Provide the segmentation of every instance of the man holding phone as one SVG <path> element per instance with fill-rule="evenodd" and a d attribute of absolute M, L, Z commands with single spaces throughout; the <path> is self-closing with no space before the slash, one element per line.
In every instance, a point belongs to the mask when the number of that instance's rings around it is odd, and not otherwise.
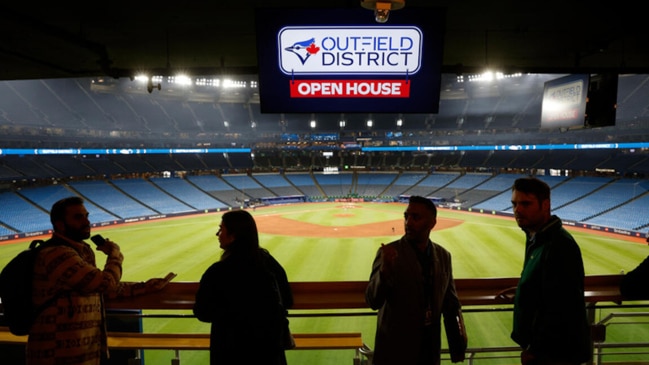
<path fill-rule="evenodd" d="M 71 365 L 99 365 L 102 358 L 108 355 L 106 340 L 105 313 L 103 302 L 104 294 L 113 297 L 138 295 L 162 289 L 170 281 L 162 278 L 151 279 L 142 283 L 121 283 L 123 256 L 118 245 L 110 240 L 93 236 L 92 241 L 98 244 L 96 249 L 107 256 L 102 269 L 96 265 L 95 254 L 91 246 L 84 241 L 90 237 L 91 227 L 83 199 L 79 197 L 69 197 L 56 202 L 51 209 L 50 216 L 54 232 L 47 246 L 43 248 L 38 257 L 34 268 L 33 303 L 37 307 L 45 303 L 51 298 L 56 298 L 36 318 L 29 332 L 26 356 L 28 365 L 44 365 L 65 363 Z"/>

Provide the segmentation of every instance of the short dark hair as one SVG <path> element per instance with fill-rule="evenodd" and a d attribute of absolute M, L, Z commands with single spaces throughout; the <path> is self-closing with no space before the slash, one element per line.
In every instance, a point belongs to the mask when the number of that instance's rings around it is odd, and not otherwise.
<path fill-rule="evenodd" d="M 437 213 L 436 205 L 429 199 L 422 196 L 418 196 L 414 195 L 416 196 L 411 196 L 409 199 L 409 203 L 416 203 L 423 204 L 433 215 L 436 219 Z"/>
<path fill-rule="evenodd" d="M 63 198 L 53 204 L 50 213 L 50 220 L 53 226 L 55 222 L 64 220 L 67 208 L 71 206 L 82 205 L 84 204 L 84 200 L 80 197 L 76 196 L 71 197 Z"/>
<path fill-rule="evenodd" d="M 544 200 L 550 200 L 551 193 L 549 185 L 543 181 L 535 177 L 531 176 L 529 177 L 517 178 L 512 186 L 512 191 L 519 191 L 528 194 L 533 194 L 537 199 L 540 203 Z"/>

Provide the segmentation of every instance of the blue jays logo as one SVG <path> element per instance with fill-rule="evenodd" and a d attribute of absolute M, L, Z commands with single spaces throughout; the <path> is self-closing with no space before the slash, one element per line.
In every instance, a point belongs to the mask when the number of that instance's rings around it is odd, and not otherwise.
<path fill-rule="evenodd" d="M 317 47 L 315 43 L 315 37 L 307 40 L 303 41 L 296 42 L 290 46 L 285 48 L 285 50 L 291 52 L 296 55 L 302 64 L 303 66 L 311 56 L 316 54 L 320 51 L 320 47 Z"/>
<path fill-rule="evenodd" d="M 278 65 L 281 72 L 287 75 L 364 74 L 375 74 L 412 75 L 420 70 L 422 58 L 422 34 L 420 28 L 409 26 L 382 27 L 366 26 L 296 26 L 281 28 L 277 34 Z"/>

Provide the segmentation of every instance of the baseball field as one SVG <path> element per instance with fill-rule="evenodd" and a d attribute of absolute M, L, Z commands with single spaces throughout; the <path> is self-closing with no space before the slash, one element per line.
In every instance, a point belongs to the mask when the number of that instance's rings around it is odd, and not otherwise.
<path fill-rule="evenodd" d="M 286 269 L 290 281 L 363 281 L 368 279 L 372 261 L 380 244 L 397 239 L 403 234 L 403 211 L 406 205 L 397 203 L 305 203 L 295 205 L 262 207 L 250 211 L 257 221 L 262 246 L 268 249 Z M 174 281 L 198 281 L 208 266 L 219 259 L 220 253 L 216 236 L 221 212 L 102 228 L 93 230 L 118 243 L 125 255 L 123 281 L 139 281 L 162 276 L 171 271 L 179 274 Z M 512 219 L 481 214 L 439 209 L 437 225 L 431 234 L 431 239 L 448 249 L 453 255 L 454 276 L 458 278 L 518 277 L 522 268 L 524 235 Z M 649 255 L 649 247 L 643 239 L 569 228 L 581 248 L 587 275 L 618 274 L 622 271 L 628 272 Z M 464 312 L 470 348 L 516 345 L 509 338 L 511 326 L 511 312 L 507 310 L 486 311 L 482 308 L 467 307 Z M 374 344 L 375 317 L 369 309 L 359 311 L 358 316 L 291 318 L 292 332 L 362 332 L 364 342 L 372 348 Z M 351 364 L 354 352 L 350 350 L 316 351 L 310 350 L 294 350 L 287 353 L 289 364 Z M 145 319 L 143 325 L 146 332 L 209 332 L 209 325 L 189 317 L 175 319 L 159 318 Z M 649 327 L 644 325 L 622 325 L 635 319 L 623 319 L 607 327 L 607 343 L 636 342 L 649 338 Z M 0 268 L 4 266 L 13 256 L 26 247 L 28 240 L 0 243 Z M 145 364 L 169 364 L 175 355 L 172 351 L 146 351 Z M 181 352 L 182 364 L 209 364 L 207 352 Z M 597 321 L 613 312 L 645 312 L 646 308 L 617 308 L 610 302 L 612 308 L 597 309 Z M 480 360 L 475 364 L 513 364 L 517 359 Z M 643 360 L 647 355 L 625 355 L 625 360 Z M 620 361 L 615 356 L 606 361 Z M 103 262 L 99 252 L 98 262 Z M 246 354 L 241 354 L 244 364 Z"/>

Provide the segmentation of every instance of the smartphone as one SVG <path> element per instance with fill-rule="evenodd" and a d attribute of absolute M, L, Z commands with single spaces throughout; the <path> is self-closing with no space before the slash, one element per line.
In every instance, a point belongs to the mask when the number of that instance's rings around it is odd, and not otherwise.
<path fill-rule="evenodd" d="M 101 235 L 97 234 L 90 238 L 92 242 L 99 246 L 103 245 L 106 241 Z"/>
<path fill-rule="evenodd" d="M 172 272 L 169 273 L 168 273 L 164 279 L 169 282 L 170 281 L 178 275 Z"/>

